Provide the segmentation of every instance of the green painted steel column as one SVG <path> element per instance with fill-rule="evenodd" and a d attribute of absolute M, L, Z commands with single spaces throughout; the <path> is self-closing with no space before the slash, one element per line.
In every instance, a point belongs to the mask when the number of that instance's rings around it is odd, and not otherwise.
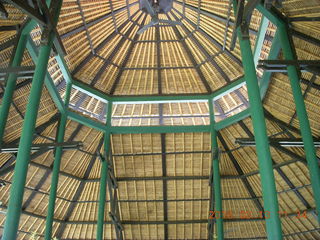
<path fill-rule="evenodd" d="M 21 207 L 23 198 L 24 190 L 30 157 L 30 153 L 34 131 L 36 122 L 39 105 L 44 82 L 45 75 L 47 71 L 47 66 L 50 54 L 52 48 L 53 38 L 54 37 L 52 32 L 50 32 L 48 38 L 48 44 L 41 47 L 40 49 L 38 62 L 37 62 L 30 93 L 21 136 L 19 146 L 14 173 L 12 186 L 11 184 L 10 196 L 7 213 L 2 240 L 11 240 L 16 239 L 21 212 Z M 61 7 L 63 1 L 59 0 L 59 4 L 54 13 L 54 21 L 57 22 Z"/>
<path fill-rule="evenodd" d="M 216 214 L 217 218 L 216 219 L 217 240 L 223 240 L 224 238 L 223 222 L 222 205 L 221 183 L 220 171 L 219 166 L 219 161 L 218 154 L 216 154 L 216 151 L 218 151 L 217 133 L 215 129 L 214 108 L 212 99 L 208 101 L 209 105 L 210 118 L 211 132 L 211 141 L 212 157 L 212 161 L 213 183 L 214 205 L 214 211 L 221 214 Z"/>
<path fill-rule="evenodd" d="M 253 57 L 252 51 L 249 39 L 243 39 L 240 31 L 238 28 L 238 36 L 242 58 L 243 66 L 246 80 L 252 120 L 256 144 L 256 150 L 258 158 L 260 175 L 261 179 L 262 193 L 264 204 L 264 210 L 266 213 L 266 226 L 268 239 L 273 240 L 278 240 L 282 239 L 281 222 L 278 213 L 279 209 L 276 189 L 269 144 L 267 134 L 265 121 L 258 82 Z M 237 1 L 234 1 L 234 12 L 236 12 Z"/>
<path fill-rule="evenodd" d="M 50 191 L 48 208 L 46 220 L 45 239 L 47 240 L 51 240 L 52 236 L 52 228 L 54 216 L 55 204 L 56 197 L 59 178 L 60 165 L 63 152 L 63 148 L 64 147 L 60 146 L 55 148 L 55 155 L 53 168 L 52 173 L 51 186 Z M 64 142 L 65 130 L 67 122 L 67 114 L 65 113 L 61 113 L 61 116 L 59 124 L 57 137 L 56 142 L 60 143 Z M 65 106 L 68 107 L 69 103 L 72 85 L 71 83 L 67 83 L 66 87 L 65 102 Z"/>
<path fill-rule="evenodd" d="M 4 92 L 4 95 L 2 99 L 2 104 L 0 110 L 0 150 L 1 148 L 5 129 L 8 116 L 10 108 L 13 98 L 13 94 L 16 86 L 17 74 L 15 73 L 10 73 L 8 77 Z M 22 60 L 25 48 L 26 48 L 27 36 L 23 31 L 20 35 L 20 36 L 16 50 L 15 55 L 12 62 L 11 67 L 17 67 L 21 65 Z"/>
<path fill-rule="evenodd" d="M 320 169 L 318 163 L 311 130 L 309 121 L 300 84 L 300 80 L 297 68 L 291 65 L 287 67 L 288 74 L 293 94 L 294 102 L 295 102 L 297 115 L 299 122 L 301 134 L 303 140 L 305 153 L 310 175 L 313 192 L 317 211 L 318 217 L 318 223 L 320 223 Z M 280 39 L 282 47 L 284 58 L 287 60 L 296 60 L 294 56 L 292 47 L 290 44 L 289 38 L 286 26 L 285 24 L 278 26 L 278 31 L 280 35 Z"/>
<path fill-rule="evenodd" d="M 107 128 L 105 133 L 104 150 L 105 159 L 102 161 L 101 166 L 100 186 L 99 195 L 99 207 L 98 211 L 97 228 L 97 240 L 101 240 L 103 239 L 105 211 L 106 194 L 107 186 L 107 180 L 108 162 L 107 162 L 109 154 L 110 148 L 110 141 L 111 143 L 110 134 L 111 127 L 112 107 L 112 103 L 111 100 L 108 104 L 107 117 Z"/>

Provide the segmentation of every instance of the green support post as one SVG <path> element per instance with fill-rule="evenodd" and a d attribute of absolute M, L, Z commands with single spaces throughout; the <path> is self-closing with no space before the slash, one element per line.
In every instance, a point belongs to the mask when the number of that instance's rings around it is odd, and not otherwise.
<path fill-rule="evenodd" d="M 266 126 L 258 83 L 250 42 L 250 39 L 243 39 L 239 27 L 237 30 L 245 75 L 247 86 L 250 105 L 251 115 L 254 130 L 256 145 L 256 150 L 258 158 L 261 181 L 263 201 L 264 203 L 264 210 L 267 216 L 266 220 L 267 237 L 271 240 L 278 240 L 282 239 L 281 223 L 278 212 L 279 210 L 275 181 L 272 164 L 270 149 L 267 135 Z M 237 1 L 233 0 L 234 12 L 236 12 Z"/>
<path fill-rule="evenodd" d="M 214 197 L 214 210 L 215 212 L 220 213 L 216 219 L 217 240 L 223 240 L 224 238 L 223 222 L 222 207 L 221 181 L 219 165 L 219 158 L 217 153 L 216 155 L 216 151 L 218 151 L 217 133 L 215 129 L 214 108 L 212 99 L 208 101 L 209 105 L 210 118 L 211 134 L 211 138 L 212 160 L 213 185 Z"/>
<path fill-rule="evenodd" d="M 57 194 L 57 189 L 59 178 L 60 165 L 63 152 L 63 148 L 64 147 L 60 146 L 55 148 L 55 155 L 53 168 L 52 173 L 51 186 L 50 191 L 48 208 L 46 220 L 45 239 L 46 240 L 51 240 L 52 238 L 52 227 L 53 223 L 55 206 L 55 202 Z M 67 114 L 65 113 L 61 113 L 61 116 L 59 124 L 57 137 L 56 141 L 61 144 L 64 140 L 65 130 L 67 122 Z M 72 85 L 71 83 L 67 83 L 66 89 L 65 100 L 65 106 L 68 107 L 69 103 Z"/>
<path fill-rule="evenodd" d="M 3 234 L 2 240 L 11 240 L 16 239 L 21 212 L 21 207 L 23 198 L 24 190 L 30 157 L 31 146 L 36 122 L 38 110 L 46 72 L 54 37 L 52 30 L 48 37 L 48 43 L 40 48 L 38 63 L 36 66 L 31 89 L 28 101 L 26 113 L 19 145 L 12 185 L 11 184 L 10 196 L 7 213 Z M 62 3 L 62 0 L 60 0 L 59 4 L 54 13 L 54 22 L 57 23 Z"/>
<path fill-rule="evenodd" d="M 7 120 L 10 108 L 10 106 L 13 100 L 13 94 L 16 86 L 17 74 L 15 73 L 10 73 L 7 80 L 2 101 L 2 104 L 0 110 L 0 149 L 1 149 Z M 27 35 L 24 30 L 23 30 L 20 36 L 13 60 L 11 64 L 12 67 L 16 67 L 20 66 L 23 58 L 24 51 L 26 47 L 27 37 Z"/>
<path fill-rule="evenodd" d="M 97 224 L 97 240 L 103 240 L 103 232 L 105 213 L 106 192 L 107 188 L 107 179 L 108 163 L 107 159 L 109 155 L 111 138 L 110 133 L 112 113 L 112 101 L 108 102 L 107 118 L 107 124 L 106 122 L 107 127 L 105 133 L 104 149 L 105 157 L 103 160 L 102 158 L 101 167 L 100 188 L 99 193 L 99 206 Z"/>
<path fill-rule="evenodd" d="M 287 69 L 294 100 L 296 107 L 297 116 L 299 121 L 301 132 L 302 140 L 303 140 L 307 163 L 310 174 L 312 188 L 314 196 L 316 208 L 318 216 L 318 223 L 320 223 L 320 171 L 313 141 L 313 139 L 309 121 L 300 84 L 300 80 L 298 71 L 295 66 L 288 66 Z M 285 60 L 296 60 L 293 51 L 290 41 L 287 28 L 287 24 L 275 14 L 271 11 L 267 10 L 262 4 L 257 5 L 257 9 L 278 27 L 278 32 L 283 53 Z"/>
<path fill-rule="evenodd" d="M 294 102 L 295 102 L 297 115 L 299 122 L 302 139 L 303 140 L 305 153 L 310 175 L 313 192 L 314 197 L 318 216 L 318 223 L 320 223 L 320 169 L 318 163 L 311 130 L 309 121 L 300 84 L 300 80 L 298 71 L 296 67 L 291 65 L 287 66 L 288 75 L 290 82 L 293 94 Z M 277 27 L 280 35 L 280 39 L 285 60 L 296 60 L 294 56 L 292 47 L 290 44 L 287 28 L 285 24 L 283 24 Z"/>

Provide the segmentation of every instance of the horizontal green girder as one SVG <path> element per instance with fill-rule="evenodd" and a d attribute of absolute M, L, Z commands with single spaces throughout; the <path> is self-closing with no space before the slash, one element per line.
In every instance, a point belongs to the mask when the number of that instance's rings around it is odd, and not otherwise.
<path fill-rule="evenodd" d="M 244 110 L 243 111 L 238 113 L 223 120 L 215 123 L 215 127 L 216 131 L 220 130 L 229 126 L 250 116 L 250 108 L 248 108 Z"/>
<path fill-rule="evenodd" d="M 72 111 L 67 110 L 67 114 L 68 118 L 81 124 L 95 129 L 99 131 L 105 131 L 106 126 L 103 124 L 99 122 L 93 120 L 89 118 L 79 114 Z"/>
<path fill-rule="evenodd" d="M 193 126 L 112 126 L 110 132 L 113 134 L 125 134 L 146 133 L 171 133 L 194 132 L 210 132 L 210 125 L 197 125 Z M 68 111 L 67 114 L 69 119 L 73 120 L 79 123 L 90 127 L 100 131 L 105 131 L 107 130 L 107 126 L 103 124 L 81 115 L 71 111 Z"/>
<path fill-rule="evenodd" d="M 112 96 L 105 93 L 97 89 L 92 87 L 89 85 L 78 80 L 73 79 L 73 85 L 75 88 L 80 90 L 91 96 L 104 101 L 111 101 L 116 104 L 121 103 L 125 104 L 148 103 L 170 102 L 171 103 L 175 101 L 181 101 L 185 102 L 196 101 L 205 101 L 211 99 L 217 99 L 245 85 L 245 81 L 244 76 L 238 79 L 215 91 L 211 94 L 202 94 L 168 95 L 163 95 L 161 96 L 157 95 L 135 96 Z"/>
<path fill-rule="evenodd" d="M 124 127 L 126 126 L 115 127 L 111 127 L 111 133 L 114 134 L 126 134 L 145 133 L 177 133 L 198 132 L 210 132 L 210 125 L 205 125 L 185 126 L 171 126 L 167 125 L 169 126 L 132 126 Z"/>

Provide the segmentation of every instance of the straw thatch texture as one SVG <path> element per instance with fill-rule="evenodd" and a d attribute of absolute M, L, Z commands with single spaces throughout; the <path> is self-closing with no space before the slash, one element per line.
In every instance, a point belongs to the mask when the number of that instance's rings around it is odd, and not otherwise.
<path fill-rule="evenodd" d="M 174 1 L 174 10 L 162 19 L 181 19 L 183 26 L 151 28 L 140 36 L 136 34 L 141 25 L 150 22 L 150 17 L 140 11 L 136 0 L 123 1 L 83 0 L 64 0 L 58 26 L 58 30 L 67 51 L 65 59 L 74 78 L 111 95 L 201 94 L 214 91 L 241 77 L 243 73 L 241 63 L 235 60 L 241 58 L 238 42 L 232 56 L 220 50 L 224 39 L 228 1 L 191 1 Z M 211 142 L 209 133 L 180 133 L 176 134 L 130 134 L 112 135 L 111 142 L 115 175 L 118 180 L 118 192 L 121 218 L 123 222 L 125 239 L 164 239 L 166 226 L 162 222 L 164 218 L 164 198 L 166 194 L 168 239 L 207 239 L 208 234 L 207 225 L 210 197 L 209 179 L 211 164 Z M 95 155 L 97 151 L 103 151 L 103 133 L 69 120 L 66 126 L 65 141 L 83 141 L 83 149 L 65 151 L 62 158 L 53 229 L 54 235 L 61 239 L 95 239 L 101 164 Z M 258 162 L 254 147 L 242 147 L 235 143 L 235 138 L 248 137 L 248 132 L 254 133 L 250 118 L 220 131 L 219 144 L 222 150 L 220 166 L 222 185 L 223 208 L 232 212 L 231 219 L 225 222 L 225 237 L 232 239 L 240 238 L 253 239 L 266 237 L 264 221 L 255 219 L 243 220 L 244 211 L 251 211 L 254 216 L 260 211 L 257 202 L 263 205 Z M 271 147 L 272 157 L 278 167 L 274 169 L 280 209 L 283 214 L 281 220 L 285 239 L 320 239 L 319 228 L 313 212 L 315 206 L 303 149 L 290 147 L 291 155 L 281 149 Z M 209 114 L 207 102 L 189 103 L 141 104 L 115 104 L 113 108 L 112 126 L 192 125 L 209 125 Z M 53 152 L 32 153 L 25 190 L 18 239 L 43 238 L 50 187 Z M 263 106 L 278 119 L 299 129 L 288 78 L 285 74 L 273 74 Z M 18 144 L 31 83 L 31 79 L 22 79 L 18 82 L 5 133 L 4 143 Z M 45 88 L 42 95 L 37 122 L 37 133 L 34 138 L 34 143 L 47 143 L 55 139 L 58 122 L 57 110 L 48 92 Z M 308 73 L 302 73 L 302 85 L 313 135 L 320 138 L 319 106 L 320 102 L 320 78 Z M 73 87 L 71 94 L 70 108 L 100 122 L 104 122 L 105 102 L 91 97 Z M 244 98 L 232 92 L 218 99 L 215 112 L 217 122 L 246 108 L 247 91 L 244 85 L 240 90 Z M 318 1 L 289 1 L 284 1 L 283 13 L 289 17 L 306 16 L 319 16 L 320 12 Z M 293 37 L 298 59 L 319 59 L 320 53 L 319 45 Z M 16 31 L 5 31 L 0 33 L 0 46 L 9 46 L 0 50 L 0 68 L 9 66 L 13 45 L 8 43 L 16 36 Z M 65 80 L 53 54 L 49 62 L 48 70 L 61 96 L 65 95 Z M 319 22 L 293 22 L 293 29 L 320 39 Z M 6 211 L 13 175 L 13 171 L 0 176 L 6 185 L 0 189 L 1 211 Z M 267 119 L 268 136 L 286 137 L 300 137 L 299 132 L 291 130 L 285 131 L 273 121 Z M 19 11 L 6 4 L 10 20 L 0 20 L 1 26 L 22 24 L 26 17 Z M 260 58 L 267 59 L 276 27 L 270 23 Z M 256 11 L 252 18 L 250 40 L 254 44 L 262 15 Z M 115 232 L 106 214 L 104 239 L 115 239 Z M 14 165 L 15 155 L 0 153 L 0 167 L 10 160 Z M 39 44 L 41 30 L 37 26 L 31 34 L 35 44 Z M 30 66 L 34 64 L 27 50 L 23 59 L 23 66 Z M 233 28 L 229 26 L 226 44 L 228 50 Z M 6 217 L 0 213 L 0 234 Z M 297 211 L 306 211 L 307 216 L 298 218 Z M 162 167 L 164 159 L 166 164 L 166 181 Z M 298 198 L 297 191 L 304 197 L 307 205 Z M 280 171 L 285 174 L 292 184 L 287 183 Z M 212 13 L 220 18 L 211 17 L 204 13 Z M 238 166 L 247 177 L 241 176 Z M 111 205 L 106 202 L 106 213 Z M 0 88 L 0 100 L 4 89 Z M 250 190 L 243 179 L 247 179 Z M 217 106 L 222 107 L 223 115 Z M 257 75 L 262 76 L 260 69 Z"/>

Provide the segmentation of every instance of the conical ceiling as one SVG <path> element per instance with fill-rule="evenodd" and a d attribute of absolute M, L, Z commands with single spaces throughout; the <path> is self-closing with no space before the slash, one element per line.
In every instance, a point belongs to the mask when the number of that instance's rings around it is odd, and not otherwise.
<path fill-rule="evenodd" d="M 226 48 L 223 52 L 226 25 L 227 3 L 223 2 L 202 1 L 200 5 L 197 1 L 174 1 L 172 10 L 167 14 L 159 14 L 160 19 L 179 21 L 183 25 L 167 26 L 161 23 L 150 28 L 140 36 L 136 32 L 144 25 L 150 22 L 151 17 L 139 9 L 139 1 L 80 1 L 65 1 L 58 27 L 59 32 L 68 53 L 69 66 L 75 78 L 108 93 L 118 95 L 133 95 L 206 93 L 214 91 L 242 76 L 243 75 L 238 47 L 232 52 L 228 51 L 232 32 L 233 21 L 230 22 L 226 39 Z M 260 20 L 260 14 L 255 14 L 252 20 L 251 28 L 253 33 L 257 32 Z"/>

